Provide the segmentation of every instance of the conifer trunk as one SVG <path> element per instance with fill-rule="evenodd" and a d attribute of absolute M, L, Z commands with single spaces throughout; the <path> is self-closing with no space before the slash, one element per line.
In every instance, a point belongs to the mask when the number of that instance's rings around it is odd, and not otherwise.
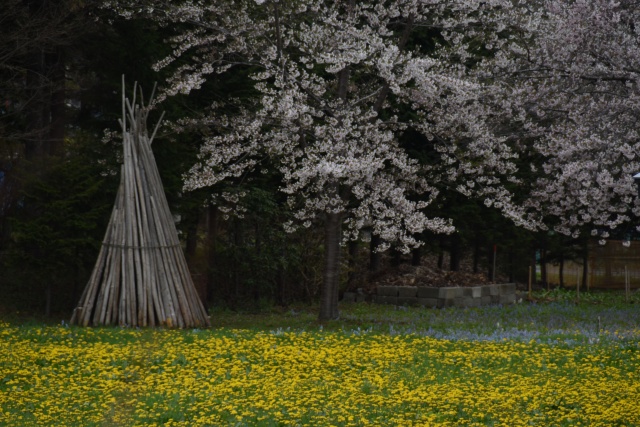
<path fill-rule="evenodd" d="M 460 238 L 459 234 L 455 233 L 451 235 L 450 245 L 450 249 L 449 270 L 452 271 L 459 271 L 460 267 L 461 253 L 460 242 Z"/>
<path fill-rule="evenodd" d="M 341 214 L 329 213 L 325 222 L 324 253 L 324 274 L 321 292 L 321 303 L 319 316 L 319 320 L 323 321 L 335 319 L 339 318 L 338 302 L 340 270 L 340 257 L 341 223 Z"/>
<path fill-rule="evenodd" d="M 378 235 L 372 234 L 370 244 L 370 252 L 369 269 L 370 273 L 378 273 L 381 269 L 381 257 L 380 252 L 377 251 L 377 247 L 380 245 L 381 241 L 380 237 Z"/>

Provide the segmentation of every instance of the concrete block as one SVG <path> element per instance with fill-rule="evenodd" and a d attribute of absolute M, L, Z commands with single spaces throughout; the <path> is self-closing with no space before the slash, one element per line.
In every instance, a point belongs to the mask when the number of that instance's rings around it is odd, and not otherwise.
<path fill-rule="evenodd" d="M 477 307 L 481 306 L 481 298 L 477 298 L 471 297 L 473 298 L 469 298 L 468 305 L 469 303 L 468 307 Z"/>
<path fill-rule="evenodd" d="M 398 304 L 398 298 L 394 296 L 378 296 L 382 299 L 379 301 L 383 304 L 396 305 Z"/>
<path fill-rule="evenodd" d="M 365 295 L 361 292 L 344 292 L 343 301 L 348 302 L 358 302 L 371 301 L 375 303 L 382 304 L 412 306 L 421 306 L 434 308 L 453 307 L 473 307 L 502 304 L 507 305 L 516 303 L 518 298 L 515 283 L 494 284 L 470 287 L 457 287 L 449 286 L 445 287 L 411 286 L 378 286 L 376 294 L 372 295 Z"/>
<path fill-rule="evenodd" d="M 439 307 L 442 308 L 449 307 L 453 307 L 454 305 L 454 298 L 447 299 L 439 298 Z"/>
<path fill-rule="evenodd" d="M 516 288 L 516 284 L 514 283 L 506 283 L 508 284 L 503 284 L 499 285 L 500 287 L 500 294 L 503 295 L 514 294 L 515 296 Z"/>
<path fill-rule="evenodd" d="M 398 297 L 409 298 L 415 298 L 417 295 L 417 287 L 413 286 L 401 286 L 397 287 Z"/>
<path fill-rule="evenodd" d="M 387 296 L 396 297 L 398 294 L 398 287 L 394 286 L 378 286 L 377 289 L 377 295 L 382 296 Z"/>
<path fill-rule="evenodd" d="M 492 284 L 494 285 L 488 285 L 490 286 L 490 290 L 489 291 L 491 296 L 495 296 L 500 295 L 500 285 L 496 284 Z"/>
<path fill-rule="evenodd" d="M 466 287 L 464 288 L 463 289 L 463 295 L 469 297 L 476 298 L 480 298 L 482 295 L 482 289 L 479 287 Z"/>
<path fill-rule="evenodd" d="M 514 292 L 513 294 L 503 295 L 500 296 L 500 304 L 506 305 L 515 304 L 516 300 L 516 297 Z"/>
<path fill-rule="evenodd" d="M 362 302 L 366 302 L 367 298 L 367 296 L 363 294 L 357 294 L 355 298 L 355 302 L 359 302 L 358 303 Z"/>
<path fill-rule="evenodd" d="M 356 293 L 352 292 L 346 292 L 343 294 L 343 298 L 342 301 L 345 302 L 356 302 Z"/>
<path fill-rule="evenodd" d="M 417 298 L 418 305 L 431 308 L 436 308 L 439 306 L 438 304 L 440 300 L 437 298 Z"/>
<path fill-rule="evenodd" d="M 397 305 L 413 306 L 417 306 L 418 304 L 418 299 L 415 297 L 403 297 L 399 296 L 400 297 L 397 297 Z"/>
<path fill-rule="evenodd" d="M 440 290 L 439 288 L 427 287 L 418 287 L 417 290 L 417 297 L 420 298 L 424 298 L 435 299 L 439 298 L 439 294 Z"/>
<path fill-rule="evenodd" d="M 453 299 L 453 306 L 456 307 L 462 308 L 467 307 L 469 307 L 469 303 L 471 299 L 472 298 L 468 297 L 463 296 L 461 297 L 457 297 Z"/>
<path fill-rule="evenodd" d="M 462 288 L 456 287 L 442 287 L 444 288 L 439 288 L 439 297 L 445 299 L 453 299 L 462 296 Z"/>

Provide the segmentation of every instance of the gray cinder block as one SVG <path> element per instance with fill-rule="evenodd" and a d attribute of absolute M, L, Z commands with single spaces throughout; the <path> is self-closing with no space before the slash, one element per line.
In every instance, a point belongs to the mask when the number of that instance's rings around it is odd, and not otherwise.
<path fill-rule="evenodd" d="M 491 296 L 496 296 L 500 295 L 500 289 L 501 289 L 500 285 L 496 284 L 492 284 L 494 285 L 489 285 L 490 287 L 489 291 Z"/>
<path fill-rule="evenodd" d="M 377 295 L 382 296 L 389 296 L 396 297 L 398 294 L 398 287 L 394 286 L 378 286 L 377 289 Z"/>
<path fill-rule="evenodd" d="M 456 298 L 462 296 L 462 288 L 456 287 L 442 287 L 444 288 L 440 288 L 439 297 L 447 300 Z"/>
<path fill-rule="evenodd" d="M 511 304 L 515 304 L 516 300 L 516 296 L 514 292 L 513 294 L 503 295 L 500 296 L 500 304 L 507 305 Z"/>
<path fill-rule="evenodd" d="M 398 298 L 394 296 L 381 296 L 381 303 L 386 304 L 393 305 L 397 305 L 398 303 Z"/>
<path fill-rule="evenodd" d="M 425 287 L 418 287 L 417 290 L 417 297 L 420 298 L 435 299 L 439 298 L 439 294 L 440 290 L 439 288 Z"/>
<path fill-rule="evenodd" d="M 439 299 L 437 298 L 417 298 L 418 305 L 426 307 L 435 308 L 439 307 Z"/>
<path fill-rule="evenodd" d="M 440 298 L 439 300 L 439 304 L 440 308 L 449 307 L 453 307 L 454 305 L 454 299 L 456 298 L 446 299 Z"/>
<path fill-rule="evenodd" d="M 463 295 L 469 297 L 476 298 L 480 298 L 482 295 L 482 289 L 479 287 L 465 287 L 467 288 L 463 288 Z"/>
<path fill-rule="evenodd" d="M 397 289 L 398 293 L 398 297 L 407 298 L 415 298 L 417 295 L 417 288 L 413 286 L 399 286 Z"/>
<path fill-rule="evenodd" d="M 413 306 L 417 306 L 418 304 L 418 299 L 415 297 L 403 297 L 399 296 L 398 298 L 397 296 L 397 304 L 400 305 Z"/>
<path fill-rule="evenodd" d="M 453 306 L 463 308 L 463 307 L 467 307 L 470 305 L 468 305 L 471 298 L 470 297 L 466 297 L 462 296 L 464 297 L 457 297 L 453 299 Z"/>
<path fill-rule="evenodd" d="M 516 290 L 516 286 L 515 283 L 506 283 L 508 284 L 503 284 L 499 285 L 500 287 L 500 294 L 503 295 L 511 294 L 515 294 Z"/>
<path fill-rule="evenodd" d="M 477 298 L 473 297 L 468 300 L 468 307 L 477 307 L 481 306 L 481 298 Z"/>

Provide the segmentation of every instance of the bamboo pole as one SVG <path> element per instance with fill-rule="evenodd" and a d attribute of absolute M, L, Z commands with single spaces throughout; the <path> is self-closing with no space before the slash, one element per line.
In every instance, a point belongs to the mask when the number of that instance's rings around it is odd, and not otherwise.
<path fill-rule="evenodd" d="M 147 128 L 147 121 L 154 94 L 146 105 L 140 88 L 135 84 L 131 101 L 125 97 L 123 76 L 122 117 L 119 121 L 123 132 L 123 151 L 124 163 L 121 170 L 121 180 L 115 203 L 95 267 L 72 316 L 72 323 L 86 326 L 90 324 L 100 325 L 117 324 L 124 326 L 151 326 L 162 325 L 184 327 L 209 325 L 209 319 L 196 290 L 189 272 L 151 148 L 151 144 L 159 128 L 161 118 L 150 137 Z"/>

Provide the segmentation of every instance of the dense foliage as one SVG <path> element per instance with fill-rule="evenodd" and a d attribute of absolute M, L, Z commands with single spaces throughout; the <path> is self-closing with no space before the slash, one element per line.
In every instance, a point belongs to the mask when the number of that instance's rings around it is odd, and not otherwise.
<path fill-rule="evenodd" d="M 571 238 L 628 234 L 640 210 L 631 176 L 638 168 L 638 9 L 633 1 L 438 1 L 398 0 L 380 1 L 264 0 L 212 1 L 110 0 L 97 2 L 35 0 L 27 2 L 9 0 L 0 14 L 0 57 L 0 260 L 6 267 L 0 285 L 17 291 L 26 282 L 38 283 L 54 269 L 61 275 L 59 289 L 73 290 L 91 268 L 91 254 L 99 244 L 110 192 L 115 191 L 119 145 L 116 138 L 102 138 L 104 128 L 116 129 L 119 82 L 122 74 L 148 88 L 158 79 L 161 87 L 157 108 L 167 111 L 169 122 L 154 145 L 169 200 L 179 221 L 187 256 L 203 299 L 234 306 L 322 297 L 321 318 L 336 318 L 339 293 L 367 271 L 365 248 L 372 251 L 370 270 L 377 270 L 376 252 L 392 248 L 396 263 L 405 261 L 402 254 L 423 245 L 423 252 L 450 253 L 450 269 L 458 269 L 462 256 L 472 256 L 474 269 L 491 270 L 494 244 L 508 255 L 498 266 L 511 277 L 524 277 L 537 248 L 561 262 L 573 252 Z M 87 256 L 72 260 L 69 247 Z M 102 192 L 106 197 L 94 199 L 91 192 Z"/>

